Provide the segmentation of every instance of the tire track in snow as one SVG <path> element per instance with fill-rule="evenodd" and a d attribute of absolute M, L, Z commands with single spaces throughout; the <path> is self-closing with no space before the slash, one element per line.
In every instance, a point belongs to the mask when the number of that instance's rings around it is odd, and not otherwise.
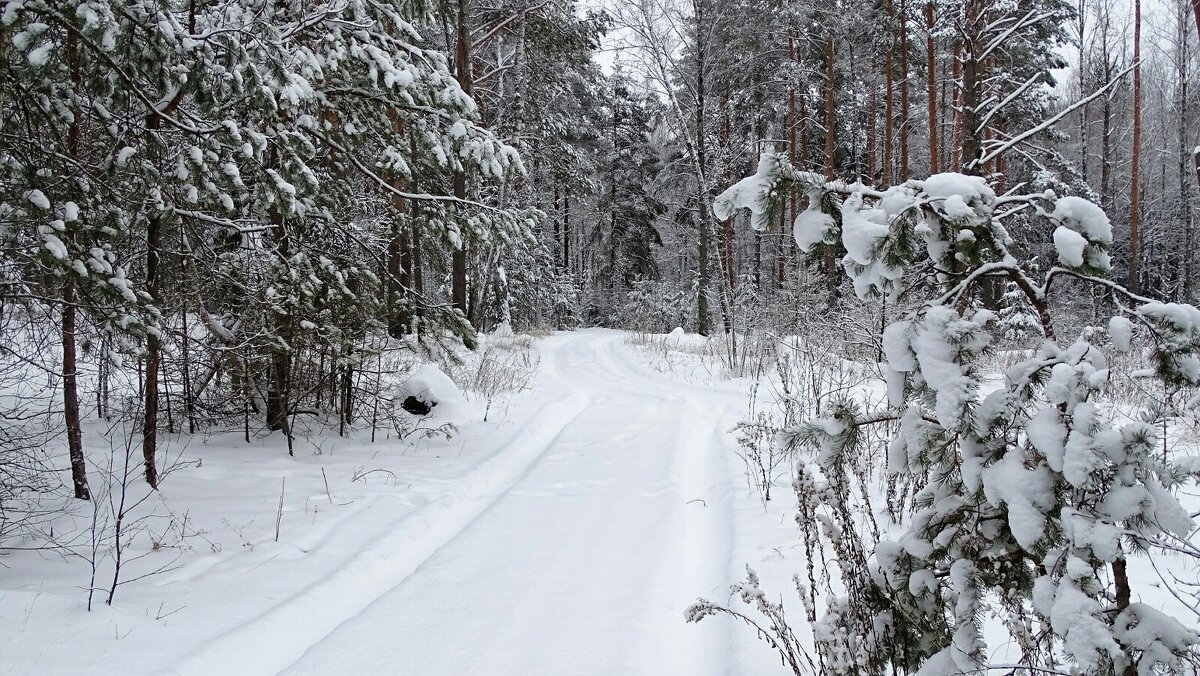
<path fill-rule="evenodd" d="M 732 563 L 734 529 L 731 486 L 724 441 L 725 405 L 736 393 L 723 389 L 714 391 L 701 386 L 674 382 L 665 383 L 648 376 L 620 354 L 625 345 L 623 334 L 616 334 L 596 347 L 601 361 L 624 382 L 655 398 L 671 401 L 680 412 L 675 437 L 673 476 L 681 509 L 682 547 L 678 561 L 670 562 L 665 571 L 671 581 L 671 603 L 677 607 L 677 622 L 666 628 L 673 638 L 669 643 L 681 647 L 677 673 L 692 676 L 727 673 L 733 663 L 734 642 L 730 622 L 709 620 L 700 624 L 685 624 L 685 611 L 698 597 L 723 598 L 728 592 Z"/>
<path fill-rule="evenodd" d="M 453 539 L 522 480 L 565 428 L 588 407 L 588 398 L 575 393 L 543 407 L 531 419 L 532 423 L 504 448 L 466 474 L 452 490 L 399 521 L 394 530 L 357 554 L 351 561 L 320 582 L 314 584 L 248 622 L 227 630 L 178 662 L 163 668 L 159 673 L 186 675 L 218 673 L 226 675 L 278 673 L 296 661 L 312 646 L 406 579 L 424 562 Z"/>
<path fill-rule="evenodd" d="M 688 401 L 677 436 L 675 476 L 683 509 L 682 525 L 684 546 L 682 574 L 677 578 L 676 590 L 679 606 L 679 641 L 687 648 L 681 652 L 682 662 L 680 673 L 692 675 L 727 673 L 733 661 L 733 642 L 729 621 L 685 624 L 685 610 L 699 597 L 722 598 L 728 593 L 734 532 L 731 481 L 725 456 L 721 418 L 696 407 L 694 401 Z"/>

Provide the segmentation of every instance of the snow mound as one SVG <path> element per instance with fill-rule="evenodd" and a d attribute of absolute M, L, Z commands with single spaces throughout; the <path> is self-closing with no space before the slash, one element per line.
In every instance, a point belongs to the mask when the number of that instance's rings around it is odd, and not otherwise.
<path fill-rule="evenodd" d="M 396 391 L 396 402 L 404 402 L 411 397 L 429 408 L 429 415 L 449 420 L 461 420 L 470 416 L 470 405 L 457 385 L 434 363 L 420 366 Z"/>

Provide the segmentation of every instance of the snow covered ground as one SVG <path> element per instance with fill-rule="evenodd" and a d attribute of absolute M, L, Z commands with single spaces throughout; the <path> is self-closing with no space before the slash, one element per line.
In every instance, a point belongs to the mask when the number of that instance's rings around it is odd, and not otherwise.
<path fill-rule="evenodd" d="M 124 573 L 111 608 L 100 591 L 87 613 L 88 562 L 43 551 L 10 551 L 0 559 L 0 673 L 255 674 L 781 674 L 789 672 L 752 630 L 721 615 L 688 625 L 683 612 L 698 597 L 730 603 L 729 587 L 752 565 L 770 597 L 784 602 L 796 631 L 807 644 L 808 629 L 790 577 L 807 569 L 787 463 L 781 465 L 769 503 L 747 480 L 734 427 L 777 401 L 769 372 L 752 399 L 752 380 L 726 378 L 715 345 L 692 335 L 648 336 L 599 329 L 551 335 L 532 343 L 539 370 L 528 391 L 482 403 L 478 394 L 454 407 L 460 433 L 448 439 L 343 439 L 329 432 L 298 442 L 294 459 L 278 436 L 245 444 L 240 433 L 174 438 L 168 452 L 179 457 L 159 493 L 136 512 Z M 1167 611 L 1175 602 L 1159 585 L 1146 559 L 1130 561 L 1139 599 Z M 880 400 L 883 387 L 858 365 L 834 359 L 834 374 L 868 399 Z M 75 529 L 77 548 L 85 549 L 91 510 L 54 522 L 59 530 Z M 886 497 L 880 493 L 859 508 L 885 522 Z M 111 581 L 111 564 L 101 564 L 95 586 L 105 590 Z M 996 659 L 1006 654 L 1001 634 L 988 631 Z"/>
<path fill-rule="evenodd" d="M 295 459 L 288 458 L 281 438 L 246 445 L 237 433 L 175 440 L 172 450 L 185 462 L 168 477 L 127 557 L 134 557 L 110 608 L 99 594 L 91 614 L 85 611 L 88 564 L 46 552 L 15 552 L 0 558 L 0 671 L 16 674 L 80 673 L 272 674 L 387 673 L 408 674 L 678 674 L 768 673 L 781 667 L 767 648 L 723 619 L 686 625 L 683 611 L 698 595 L 723 600 L 746 562 L 780 561 L 780 571 L 793 568 L 795 555 L 773 545 L 795 541 L 788 495 L 768 514 L 746 485 L 731 429 L 745 415 L 747 382 L 727 381 L 716 387 L 680 381 L 652 365 L 654 356 L 627 344 L 627 333 L 595 330 L 549 336 L 534 344 L 542 365 L 533 387 L 482 422 L 478 416 L 449 441 L 352 441 L 324 435 L 298 444 Z M 92 516 L 80 512 L 75 525 L 84 526 Z"/>

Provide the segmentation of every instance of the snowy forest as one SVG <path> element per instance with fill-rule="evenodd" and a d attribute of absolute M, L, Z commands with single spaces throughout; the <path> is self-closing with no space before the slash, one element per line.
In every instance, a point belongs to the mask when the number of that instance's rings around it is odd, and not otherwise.
<path fill-rule="evenodd" d="M 436 674 L 1156 675 L 1200 672 L 1200 0 L 0 0 L 0 506 L 0 670 L 7 673 Z"/>

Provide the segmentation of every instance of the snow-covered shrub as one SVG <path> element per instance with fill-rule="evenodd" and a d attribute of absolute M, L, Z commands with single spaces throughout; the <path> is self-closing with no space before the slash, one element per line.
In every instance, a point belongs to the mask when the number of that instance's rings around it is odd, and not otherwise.
<path fill-rule="evenodd" d="M 1127 568 L 1128 557 L 1169 551 L 1197 558 L 1193 520 L 1175 495 L 1182 483 L 1196 481 L 1200 464 L 1156 453 L 1159 429 L 1145 421 L 1115 422 L 1105 393 L 1110 376 L 1108 351 L 1126 351 L 1131 324 L 1143 326 L 1150 342 L 1142 375 L 1179 394 L 1200 384 L 1200 309 L 1142 297 L 1107 279 L 1112 232 L 1104 212 L 1086 200 L 1046 193 L 998 196 L 982 178 L 944 173 L 881 191 L 793 169 L 781 155 L 766 154 L 756 175 L 743 180 L 716 199 L 719 218 L 749 207 L 756 229 L 770 224 L 788 190 L 808 194 L 811 207 L 796 220 L 796 238 L 802 248 L 842 251 L 842 263 L 859 297 L 897 297 L 903 280 L 906 294 L 926 301 L 883 330 L 888 403 L 873 411 L 847 400 L 783 434 L 814 453 L 795 479 L 802 508 L 824 521 L 826 545 L 836 552 L 843 596 L 833 596 L 825 615 L 812 623 L 821 673 L 982 673 L 992 665 L 981 624 L 994 617 L 1018 650 L 1010 669 L 1070 667 L 1086 674 L 1178 672 L 1195 654 L 1200 635 L 1160 609 L 1139 601 Z M 917 482 L 916 510 L 896 532 L 878 536 L 873 548 L 862 542 L 846 502 L 847 461 L 879 426 L 893 431 L 887 450 L 888 473 Z M 1042 344 L 1005 371 L 998 386 L 987 389 L 981 362 L 997 347 L 998 313 L 983 306 L 981 289 L 992 279 L 1011 283 L 1036 317 Z M 1117 296 L 1118 316 L 1105 322 L 1110 345 L 1095 342 L 1102 332 L 1085 331 L 1075 340 L 1058 336 L 1053 315 L 1055 294 L 1077 292 L 1077 284 L 1097 286 Z M 1005 221 L 1025 212 L 1050 223 L 1059 264 L 1035 275 L 1013 255 Z"/>

